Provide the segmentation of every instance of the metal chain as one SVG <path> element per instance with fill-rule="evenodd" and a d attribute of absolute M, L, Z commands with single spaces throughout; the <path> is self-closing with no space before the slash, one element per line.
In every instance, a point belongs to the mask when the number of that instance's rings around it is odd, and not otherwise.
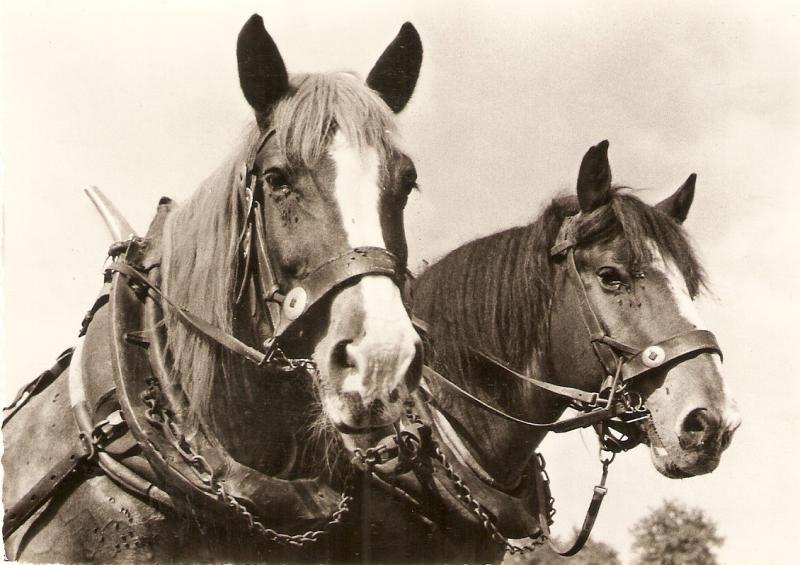
<path fill-rule="evenodd" d="M 260 366 L 282 373 L 291 373 L 299 371 L 304 371 L 311 375 L 317 374 L 317 365 L 311 358 L 292 358 L 286 355 L 277 342 L 276 338 L 273 337 L 265 341 L 264 346 L 265 352 L 265 356 Z"/>
<path fill-rule="evenodd" d="M 246 520 L 249 530 L 260 534 L 269 541 L 282 545 L 301 547 L 315 542 L 337 524 L 341 523 L 343 517 L 349 510 L 353 497 L 349 494 L 351 490 L 348 482 L 339 502 L 337 510 L 333 512 L 321 529 L 307 531 L 301 534 L 284 534 L 268 527 L 234 496 L 227 492 L 223 481 L 217 478 L 213 469 L 206 459 L 195 451 L 182 433 L 170 410 L 162 407 L 160 403 L 161 394 L 157 380 L 151 377 L 146 380 L 149 388 L 143 399 L 147 407 L 146 416 L 150 423 L 160 428 L 165 437 L 191 467 L 199 481 L 203 484 L 207 491 L 213 494 L 222 502 Z"/>
<path fill-rule="evenodd" d="M 469 488 L 455 471 L 438 445 L 432 442 L 433 453 L 448 477 L 455 487 L 455 493 L 458 499 L 478 518 L 480 523 L 492 540 L 502 546 L 511 554 L 533 551 L 547 540 L 541 531 L 536 537 L 530 538 L 530 542 L 523 546 L 514 545 L 501 533 L 484 507 L 473 496 Z"/>
<path fill-rule="evenodd" d="M 509 554 L 523 553 L 533 551 L 546 542 L 547 538 L 541 530 L 536 537 L 527 538 L 531 541 L 523 546 L 515 545 L 501 533 L 488 512 L 472 494 L 470 489 L 456 472 L 448 460 L 445 454 L 434 439 L 430 437 L 429 442 L 434 456 L 444 470 L 445 474 L 455 487 L 456 496 L 478 519 L 480 524 L 494 542 L 502 546 Z M 546 472 L 544 458 L 539 452 L 534 455 L 539 458 L 540 467 L 544 484 L 547 491 L 546 496 L 548 503 L 548 515 L 551 520 L 555 512 L 553 507 L 554 499 L 550 496 L 549 477 Z M 412 407 L 406 406 L 406 416 L 413 424 L 422 422 L 421 418 L 413 412 Z"/>

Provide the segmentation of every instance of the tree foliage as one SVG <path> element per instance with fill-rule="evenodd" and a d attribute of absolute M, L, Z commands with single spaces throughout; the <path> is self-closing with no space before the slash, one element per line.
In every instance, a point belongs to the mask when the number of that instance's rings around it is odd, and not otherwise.
<path fill-rule="evenodd" d="M 717 565 L 714 550 L 722 545 L 724 538 L 717 533 L 716 526 L 701 509 L 687 507 L 673 500 L 665 500 L 663 504 L 648 515 L 639 520 L 631 529 L 634 540 L 632 547 L 635 557 L 634 564 L 639 565 Z"/>
<path fill-rule="evenodd" d="M 502 565 L 622 565 L 617 552 L 608 544 L 601 541 L 596 541 L 589 539 L 584 547 L 576 556 L 569 558 L 562 557 L 553 552 L 547 545 L 537 548 L 534 552 L 519 554 L 513 556 L 507 555 Z M 560 546 L 567 543 L 554 537 L 554 541 Z M 569 541 L 577 535 L 577 529 Z"/>

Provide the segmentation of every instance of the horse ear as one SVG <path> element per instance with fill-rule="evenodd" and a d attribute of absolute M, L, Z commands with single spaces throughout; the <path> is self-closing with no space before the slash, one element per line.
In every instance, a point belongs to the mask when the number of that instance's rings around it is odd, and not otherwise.
<path fill-rule="evenodd" d="M 589 212 L 607 203 L 610 197 L 611 179 L 611 172 L 607 154 L 609 145 L 609 141 L 605 140 L 595 146 L 591 147 L 584 156 L 580 166 L 577 187 L 578 199 L 581 211 Z"/>
<path fill-rule="evenodd" d="M 237 55 L 240 85 L 248 102 L 257 113 L 263 114 L 269 111 L 273 106 L 289 89 L 288 76 L 284 63 L 276 45 L 265 29 L 262 17 L 254 13 L 245 24 L 239 34 L 237 44 Z"/>
<path fill-rule="evenodd" d="M 376 91 L 392 110 L 396 114 L 405 107 L 412 95 L 419 75 L 423 51 L 421 42 L 418 32 L 411 23 L 405 22 L 390 45 L 386 48 L 369 74 L 366 81 L 367 86 Z"/>
<path fill-rule="evenodd" d="M 676 190 L 674 194 L 655 205 L 655 208 L 673 217 L 679 223 L 683 223 L 686 219 L 694 197 L 695 187 L 697 175 L 693 172 L 684 183 Z"/>

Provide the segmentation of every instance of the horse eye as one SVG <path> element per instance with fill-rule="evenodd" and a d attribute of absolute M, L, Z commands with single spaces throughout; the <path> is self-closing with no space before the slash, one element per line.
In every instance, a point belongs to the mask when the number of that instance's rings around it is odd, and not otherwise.
<path fill-rule="evenodd" d="M 623 275 L 616 268 L 610 267 L 601 267 L 596 273 L 603 287 L 610 290 L 617 291 L 621 289 L 625 284 Z"/>
<path fill-rule="evenodd" d="M 263 176 L 271 191 L 288 191 L 290 188 L 287 174 L 279 168 L 269 168 Z"/>

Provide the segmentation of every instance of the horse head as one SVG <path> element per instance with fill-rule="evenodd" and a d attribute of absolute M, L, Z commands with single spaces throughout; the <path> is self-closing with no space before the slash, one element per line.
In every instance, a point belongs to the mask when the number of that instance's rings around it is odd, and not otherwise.
<path fill-rule="evenodd" d="M 566 219 L 574 244 L 573 258 L 561 257 L 562 262 L 573 260 L 580 280 L 563 268 L 560 280 L 562 291 L 556 292 L 551 312 L 550 345 L 557 382 L 572 382 L 585 389 L 599 390 L 598 375 L 613 376 L 614 367 L 603 366 L 603 354 L 613 353 L 643 364 L 627 381 L 623 365 L 624 387 L 642 401 L 651 415 L 640 424 L 644 430 L 643 441 L 649 445 L 654 466 L 668 477 L 686 477 L 714 471 L 740 422 L 740 416 L 723 380 L 720 350 L 704 326 L 693 303 L 704 284 L 704 275 L 681 225 L 687 217 L 695 189 L 694 173 L 671 197 L 652 207 L 613 185 L 607 153 L 609 143 L 605 141 L 587 151 L 581 164 L 577 186 L 579 212 Z"/>
<path fill-rule="evenodd" d="M 401 292 L 406 275 L 407 248 L 402 215 L 410 191 L 416 187 L 416 169 L 395 138 L 395 114 L 403 109 L 414 91 L 423 52 L 418 34 L 411 24 L 405 24 L 364 81 L 349 73 L 289 75 L 278 49 L 257 14 L 244 24 L 238 38 L 237 53 L 240 86 L 255 115 L 243 145 L 228 164 L 169 219 L 165 259 L 165 288 L 189 309 L 249 343 L 267 342 L 269 354 L 305 360 L 304 367 L 314 367 L 316 392 L 328 421 L 353 442 L 395 422 L 401 414 L 403 402 L 419 383 L 422 360 L 421 344 L 407 314 Z M 201 422 L 203 405 L 222 440 L 249 462 L 255 451 L 258 436 L 273 440 L 284 432 L 289 443 L 309 412 L 304 387 L 258 376 L 259 371 L 203 345 L 174 318 L 167 323 L 177 372 Z M 242 432 L 255 426 L 271 429 L 268 435 Z M 287 452 L 287 445 L 271 450 Z"/>
<path fill-rule="evenodd" d="M 352 74 L 287 76 L 281 56 L 259 17 L 254 15 L 241 30 L 237 47 L 240 81 L 245 96 L 255 112 L 261 131 L 274 131 L 260 149 L 254 163 L 256 174 L 263 184 L 266 237 L 285 286 L 293 289 L 313 270 L 351 249 L 378 248 L 390 251 L 404 269 L 407 253 L 403 222 L 403 209 L 410 191 L 417 185 L 413 161 L 393 143 L 393 114 L 402 110 L 412 95 L 421 62 L 422 48 L 415 28 L 406 23 L 370 73 L 364 85 Z M 312 355 L 320 373 L 320 394 L 327 416 L 340 431 L 358 433 L 393 423 L 401 414 L 402 401 L 418 384 L 421 365 L 421 345 L 407 314 L 397 282 L 385 275 L 367 274 L 333 289 L 303 330 L 316 343 Z"/>

